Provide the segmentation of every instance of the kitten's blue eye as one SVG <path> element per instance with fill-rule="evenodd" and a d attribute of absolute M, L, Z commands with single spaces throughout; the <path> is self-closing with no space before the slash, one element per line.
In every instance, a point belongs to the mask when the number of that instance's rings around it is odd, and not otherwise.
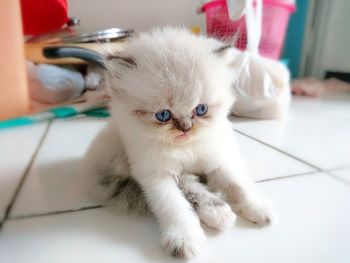
<path fill-rule="evenodd" d="M 208 110 L 208 106 L 204 104 L 200 104 L 195 108 L 196 114 L 196 115 L 201 116 L 205 115 L 206 114 Z"/>
<path fill-rule="evenodd" d="M 172 117 L 171 111 L 166 109 L 164 110 L 162 110 L 155 113 L 155 115 L 158 121 L 162 122 L 166 122 L 170 120 Z"/>

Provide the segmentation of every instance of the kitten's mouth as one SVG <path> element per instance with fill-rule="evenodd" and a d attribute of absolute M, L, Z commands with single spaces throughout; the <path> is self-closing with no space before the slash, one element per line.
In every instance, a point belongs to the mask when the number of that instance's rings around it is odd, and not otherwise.
<path fill-rule="evenodd" d="M 180 140 L 188 139 L 189 138 L 189 134 L 184 132 L 182 133 L 181 133 L 176 136 L 175 135 L 175 139 Z"/>

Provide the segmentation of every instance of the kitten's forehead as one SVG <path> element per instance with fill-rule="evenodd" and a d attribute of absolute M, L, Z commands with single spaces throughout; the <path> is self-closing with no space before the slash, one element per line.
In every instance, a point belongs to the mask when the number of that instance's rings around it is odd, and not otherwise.
<path fill-rule="evenodd" d="M 172 106 L 180 104 L 189 104 L 193 103 L 204 95 L 205 91 L 204 74 L 194 67 L 188 67 L 185 63 L 177 62 L 172 62 L 171 65 L 159 61 L 160 65 L 152 67 L 148 65 L 139 65 L 137 70 L 134 73 L 134 78 L 135 84 L 142 83 L 142 87 L 139 88 L 144 91 L 133 95 L 140 95 L 144 94 L 148 97 L 157 98 L 163 100 L 167 103 Z"/>
<path fill-rule="evenodd" d="M 212 54 L 207 40 L 202 38 L 198 38 L 182 30 L 171 30 L 168 32 L 161 31 L 141 35 L 130 43 L 125 52 L 133 57 L 136 63 L 134 68 L 125 70 L 120 79 L 121 85 L 125 91 L 137 101 L 150 107 L 155 108 L 166 107 L 171 108 L 178 112 L 187 111 L 191 108 L 195 107 L 198 103 L 209 103 L 213 98 L 211 87 L 213 83 L 210 77 L 213 69 L 222 66 L 218 63 L 218 59 Z"/>

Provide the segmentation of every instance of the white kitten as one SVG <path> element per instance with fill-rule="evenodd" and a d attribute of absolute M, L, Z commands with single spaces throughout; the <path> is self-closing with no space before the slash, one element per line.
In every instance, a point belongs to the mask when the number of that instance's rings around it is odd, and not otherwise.
<path fill-rule="evenodd" d="M 234 224 L 235 216 L 232 211 L 250 221 L 262 225 L 272 221 L 273 214 L 268 203 L 257 194 L 247 176 L 236 145 L 231 124 L 227 118 L 233 99 L 231 88 L 235 76 L 229 64 L 234 53 L 217 41 L 192 35 L 187 30 L 166 28 L 145 33 L 133 38 L 123 52 L 109 55 L 107 64 L 108 76 L 112 99 L 112 117 L 108 126 L 97 137 L 90 148 L 85 159 L 85 168 L 89 174 L 97 175 L 99 185 L 104 187 L 106 198 L 117 199 L 119 204 L 131 209 L 140 208 L 145 211 L 149 209 L 159 223 L 161 231 L 161 244 L 174 256 L 190 258 L 196 254 L 205 238 L 200 222 L 221 230 Z M 198 175 L 204 175 L 210 190 L 222 193 L 227 203 L 218 195 L 208 191 L 206 187 L 196 179 Z"/>

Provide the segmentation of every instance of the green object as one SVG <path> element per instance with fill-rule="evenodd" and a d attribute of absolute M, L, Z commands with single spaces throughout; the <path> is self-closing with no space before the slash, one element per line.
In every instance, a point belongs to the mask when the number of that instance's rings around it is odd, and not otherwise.
<path fill-rule="evenodd" d="M 48 110 L 48 112 L 52 112 L 55 116 L 57 118 L 65 118 L 77 115 L 79 113 L 74 109 L 76 108 L 71 107 L 67 106 L 69 107 L 62 106 L 64 107 L 59 107 Z"/>
<path fill-rule="evenodd" d="M 3 121 L 0 121 L 0 129 L 9 128 L 19 126 L 28 125 L 36 122 L 27 117 L 18 117 L 20 118 L 16 118 Z"/>
<path fill-rule="evenodd" d="M 75 116 L 79 114 L 85 114 L 92 117 L 103 117 L 101 118 L 109 117 L 110 115 L 107 109 L 108 104 L 108 100 L 102 100 L 104 101 L 92 102 L 94 103 L 88 102 L 83 103 L 57 107 L 40 112 L 34 114 L 6 120 L 0 122 L 0 129 L 10 128 L 14 127 L 27 125 L 49 120 L 57 118 L 67 118 Z"/>
<path fill-rule="evenodd" d="M 105 118 L 110 116 L 110 114 L 106 109 L 100 108 L 102 109 L 96 109 L 88 111 L 84 113 L 87 116 L 92 117 L 96 117 Z"/>

